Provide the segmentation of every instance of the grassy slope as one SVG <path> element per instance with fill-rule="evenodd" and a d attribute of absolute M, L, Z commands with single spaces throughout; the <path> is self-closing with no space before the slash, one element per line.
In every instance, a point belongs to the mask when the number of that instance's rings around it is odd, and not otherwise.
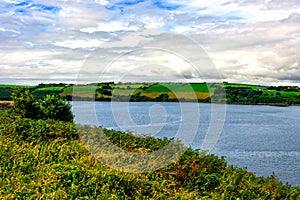
<path fill-rule="evenodd" d="M 121 172 L 108 167 L 97 161 L 86 149 L 82 143 L 73 124 L 54 121 L 33 120 L 16 117 L 0 110 L 0 199 L 35 199 L 39 198 L 50 199 L 88 198 L 107 199 L 234 199 L 238 198 L 245 199 L 295 199 L 300 198 L 300 189 L 288 186 L 284 186 L 274 178 L 259 178 L 243 169 L 238 169 L 231 166 L 227 167 L 225 161 L 212 155 L 201 157 L 199 152 L 188 149 L 180 159 L 168 166 L 152 173 L 136 174 Z M 146 149 L 152 151 L 162 147 L 170 141 L 151 138 L 137 138 L 132 135 L 113 131 L 104 130 L 107 137 L 122 148 L 128 151 L 142 152 L 139 149 Z"/>

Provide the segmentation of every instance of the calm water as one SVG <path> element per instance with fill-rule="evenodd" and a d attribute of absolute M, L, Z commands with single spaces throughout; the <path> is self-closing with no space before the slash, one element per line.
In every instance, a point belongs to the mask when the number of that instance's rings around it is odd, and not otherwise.
<path fill-rule="evenodd" d="M 286 107 L 264 106 L 240 105 L 217 105 L 184 103 L 186 104 L 172 103 L 140 102 L 132 103 L 86 102 L 76 102 L 73 106 L 73 110 L 75 114 L 75 119 L 77 123 L 93 125 L 100 125 L 107 128 L 126 131 L 129 130 L 137 133 L 148 134 L 157 137 L 179 137 L 185 144 L 195 148 L 201 148 L 205 137 L 209 130 L 217 132 L 219 126 L 220 134 L 213 135 L 218 139 L 211 153 L 221 156 L 225 156 L 228 163 L 233 164 L 239 167 L 244 167 L 260 176 L 269 176 L 274 172 L 277 177 L 284 183 L 288 182 L 292 185 L 296 186 L 300 186 L 300 107 Z"/>

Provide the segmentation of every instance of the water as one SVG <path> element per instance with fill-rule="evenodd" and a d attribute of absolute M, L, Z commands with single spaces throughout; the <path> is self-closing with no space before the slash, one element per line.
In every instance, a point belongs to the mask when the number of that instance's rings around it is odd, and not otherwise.
<path fill-rule="evenodd" d="M 214 105 L 210 104 L 174 103 L 140 102 L 132 103 L 88 102 L 77 102 L 73 105 L 75 116 L 75 120 L 77 123 L 101 126 L 111 129 L 122 130 L 124 131 L 129 130 L 141 134 L 151 135 L 157 137 L 176 137 L 181 139 L 185 144 L 194 148 L 202 148 L 209 129 L 214 133 L 211 145 L 216 143 L 210 152 L 219 156 L 225 156 L 229 164 L 233 164 L 239 167 L 246 167 L 248 171 L 254 172 L 259 176 L 269 176 L 274 172 L 278 179 L 285 183 L 287 182 L 294 186 L 300 186 L 300 107 L 295 106 L 287 107 L 264 106 L 252 105 Z M 220 129 L 220 135 L 216 134 Z"/>

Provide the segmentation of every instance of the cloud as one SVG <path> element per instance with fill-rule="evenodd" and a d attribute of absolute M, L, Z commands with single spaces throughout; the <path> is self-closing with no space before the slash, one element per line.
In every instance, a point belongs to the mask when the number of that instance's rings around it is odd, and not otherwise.
<path fill-rule="evenodd" d="M 130 26 L 129 23 L 123 24 L 119 22 L 115 21 L 111 21 L 113 22 L 105 23 L 99 23 L 98 22 L 97 27 L 92 27 L 84 28 L 80 29 L 80 31 L 89 33 L 100 32 L 111 32 L 128 31 L 136 31 L 140 28 L 134 26 Z"/>
<path fill-rule="evenodd" d="M 103 42 L 104 41 L 97 40 L 91 39 L 93 40 L 75 40 L 59 41 L 53 43 L 53 45 L 59 46 L 62 47 L 74 49 L 81 48 L 96 48 L 100 46 Z"/>
<path fill-rule="evenodd" d="M 98 60 L 94 63 L 100 74 L 105 67 L 100 65 L 103 59 L 112 61 L 117 58 L 122 57 L 106 75 L 106 79 L 118 78 L 127 73 L 127 78 L 154 80 L 179 80 L 183 78 L 190 80 L 227 80 L 238 82 L 300 84 L 298 75 L 300 71 L 298 51 L 300 53 L 300 5 L 298 0 L 281 1 L 277 0 L 262 1 L 254 0 L 237 1 L 233 0 L 187 0 L 183 2 L 171 0 L 91 0 L 81 1 L 75 0 L 63 1 L 59 0 L 51 1 L 42 0 L 36 1 L 4 0 L 0 4 L 0 48 L 1 62 L 0 75 L 1 81 L 10 83 L 32 81 L 38 82 L 49 81 L 75 81 L 77 74 L 93 53 L 97 52 Z M 217 72 L 211 72 L 208 62 L 203 62 L 202 54 L 194 50 L 193 45 L 181 37 L 173 37 L 177 34 L 189 38 L 203 48 L 222 76 L 221 78 Z M 142 48 L 152 45 L 174 50 L 173 55 L 155 50 L 150 51 Z M 191 67 L 179 56 L 188 53 L 188 59 L 197 64 L 201 74 Z"/>

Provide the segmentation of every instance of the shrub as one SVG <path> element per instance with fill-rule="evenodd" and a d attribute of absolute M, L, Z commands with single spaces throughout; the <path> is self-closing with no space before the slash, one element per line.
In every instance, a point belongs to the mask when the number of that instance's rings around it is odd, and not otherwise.
<path fill-rule="evenodd" d="M 13 111 L 20 116 L 35 119 L 51 119 L 64 121 L 68 121 L 72 122 L 74 118 L 71 109 L 71 105 L 67 101 L 62 99 L 59 95 L 46 95 L 45 100 L 35 99 L 29 90 L 19 89 L 12 92 L 12 97 L 14 104 Z"/>
<path fill-rule="evenodd" d="M 38 106 L 35 99 L 28 89 L 17 89 L 12 92 L 12 99 L 14 103 L 13 107 L 13 111 L 17 114 L 23 117 L 34 118 L 39 111 Z"/>
<path fill-rule="evenodd" d="M 67 101 L 62 99 L 60 96 L 56 95 L 46 95 L 45 99 L 40 103 L 40 114 L 42 119 L 52 119 L 64 121 L 73 121 L 74 116 L 73 115 L 71 110 L 71 106 Z"/>

